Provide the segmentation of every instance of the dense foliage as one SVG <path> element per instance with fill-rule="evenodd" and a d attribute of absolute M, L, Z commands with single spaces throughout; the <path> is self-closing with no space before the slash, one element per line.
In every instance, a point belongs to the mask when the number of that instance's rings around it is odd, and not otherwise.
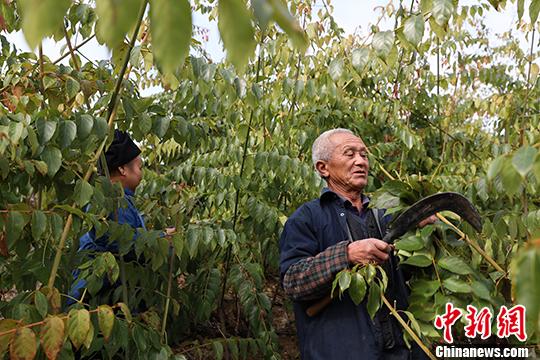
<path fill-rule="evenodd" d="M 524 1 L 517 0 L 520 22 L 493 46 L 481 22 L 486 9 L 505 7 L 505 0 L 464 7 L 451 0 L 424 0 L 384 8 L 381 16 L 395 19 L 395 28 L 384 31 L 375 26 L 367 39 L 344 35 L 331 16 L 331 3 L 316 11 L 311 2 L 293 1 L 288 4 L 298 23 L 279 0 L 253 0 L 249 9 L 242 0 L 194 3 L 195 9 L 217 18 L 231 64 L 209 62 L 191 35 L 190 3 L 175 7 L 172 0 L 152 0 L 148 14 L 144 0 L 83 2 L 22 0 L 0 2 L 1 26 L 8 31 L 22 28 L 31 45 L 38 45 L 44 35 L 66 40 L 69 65 L 30 53 L 18 53 L 1 34 L 0 179 L 0 291 L 15 290 L 15 297 L 0 300 L 0 351 L 15 359 L 72 358 L 76 348 L 84 355 L 102 353 L 97 357 L 154 358 L 187 357 L 280 358 L 280 350 L 272 320 L 276 290 L 279 234 L 288 215 L 304 201 L 316 197 L 323 183 L 310 165 L 310 147 L 317 134 L 331 127 L 347 127 L 360 134 L 370 150 L 371 173 L 367 190 L 376 205 L 396 212 L 421 197 L 439 191 L 458 191 L 472 200 L 481 212 L 485 227 L 480 235 L 448 213 L 442 216 L 447 221 L 404 236 L 396 245 L 404 263 L 413 273 L 408 322 L 427 345 L 441 337 L 432 324 L 448 300 L 463 308 L 468 304 L 494 308 L 514 302 L 527 305 L 529 343 L 537 345 L 540 320 L 540 216 L 539 97 L 536 23 L 540 1 L 532 1 L 528 12 L 533 25 L 522 21 Z M 129 242 L 131 229 L 106 219 L 123 201 L 122 190 L 95 171 L 101 152 L 114 128 L 128 129 L 144 150 L 145 177 L 137 192 L 138 207 L 143 211 L 149 228 L 134 245 Z M 120 241 L 120 254 L 132 251 L 144 255 L 145 263 L 125 262 L 107 252 L 82 265 L 77 256 L 78 238 L 92 227 Z M 88 304 L 84 298 L 66 314 L 65 299 L 72 281 L 71 271 L 78 266 L 87 278 L 91 295 L 99 291 L 104 277 L 123 283 L 113 295 L 115 304 Z M 363 299 L 368 281 L 370 309 L 381 305 L 379 286 L 372 281 L 375 268 L 366 267 L 353 274 L 341 273 L 337 284 L 358 299 Z M 112 49 L 112 61 L 82 63 L 77 47 L 93 35 Z M 140 97 L 139 85 L 161 84 L 165 90 L 157 96 Z M 524 54 L 514 36 L 515 32 L 527 34 L 531 51 Z M 160 237 L 160 229 L 174 225 L 178 232 L 170 238 Z M 142 303 L 149 310 L 131 314 Z M 71 43 L 76 34 L 83 39 L 79 44 Z"/>

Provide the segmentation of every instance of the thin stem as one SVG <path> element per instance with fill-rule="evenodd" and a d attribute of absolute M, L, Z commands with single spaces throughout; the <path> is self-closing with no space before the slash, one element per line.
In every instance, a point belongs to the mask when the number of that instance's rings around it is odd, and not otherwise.
<path fill-rule="evenodd" d="M 252 123 L 254 116 L 254 109 L 252 109 L 248 123 L 248 127 L 246 133 L 246 135 L 243 146 L 243 153 L 239 177 L 242 178 L 244 170 L 245 162 L 247 155 L 247 150 L 251 131 Z M 225 261 L 224 276 L 220 300 L 220 308 L 223 308 L 223 304 L 231 258 L 231 247 L 232 246 L 228 245 L 225 257 Z M 257 63 L 255 83 L 259 83 L 260 75 L 263 49 L 262 45 L 264 40 L 264 33 L 261 33 L 261 37 L 260 41 L 258 58 Z M 240 192 L 240 188 L 236 189 L 234 209 L 233 216 L 233 231 L 235 231 L 238 218 L 238 212 Z"/>
<path fill-rule="evenodd" d="M 95 34 L 86 39 L 82 42 L 74 47 L 73 46 L 73 51 L 78 51 L 78 49 L 85 45 L 95 37 Z M 53 64 L 57 64 L 58 63 L 67 57 L 70 56 L 70 52 L 69 52 L 67 53 L 66 53 L 53 62 Z"/>
<path fill-rule="evenodd" d="M 44 321 L 40 321 L 33 323 L 29 324 L 20 326 L 17 326 L 16 328 L 0 332 L 0 337 L 14 333 L 20 328 L 31 328 L 45 324 L 44 323 Z M 89 313 L 95 313 L 99 311 L 98 307 L 97 309 L 88 310 Z M 60 319 L 64 320 L 69 318 L 69 315 L 65 315 L 67 316 L 60 317 Z M 116 304 L 110 307 L 113 308 L 113 309 L 119 307 L 119 306 L 120 305 Z"/>
<path fill-rule="evenodd" d="M 446 224 L 450 226 L 455 232 L 475 250 L 498 271 L 506 275 L 507 277 L 507 272 L 492 258 L 476 243 L 469 238 L 469 237 L 442 215 L 439 212 L 435 215 L 442 221 Z"/>
<path fill-rule="evenodd" d="M 168 315 L 168 312 L 170 304 L 170 297 L 172 285 L 172 280 L 173 276 L 172 275 L 174 267 L 175 253 L 175 248 L 173 247 L 170 255 L 168 279 L 167 289 L 167 293 L 165 302 L 165 306 L 161 332 L 162 342 L 165 337 L 167 319 Z"/>
<path fill-rule="evenodd" d="M 431 352 L 423 343 L 421 340 L 411 328 L 401 317 L 397 311 L 390 303 L 381 291 L 381 297 L 384 303 L 390 311 L 407 332 L 424 352 L 431 360 L 438 360 Z"/>
<path fill-rule="evenodd" d="M 74 50 L 72 46 L 68 32 L 66 27 L 64 24 L 63 28 L 66 41 L 69 51 L 69 53 L 71 56 L 73 63 L 74 66 L 77 71 L 80 71 L 80 67 L 76 57 L 75 54 Z"/>

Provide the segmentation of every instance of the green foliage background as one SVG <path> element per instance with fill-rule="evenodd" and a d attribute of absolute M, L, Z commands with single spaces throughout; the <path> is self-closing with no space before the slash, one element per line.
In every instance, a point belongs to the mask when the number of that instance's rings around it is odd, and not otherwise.
<path fill-rule="evenodd" d="M 16 289 L 16 298 L 0 303 L 0 351 L 15 359 L 72 358 L 76 347 L 84 354 L 102 353 L 97 357 L 156 358 L 194 358 L 207 356 L 241 358 L 280 358 L 280 348 L 272 321 L 275 290 L 267 285 L 278 278 L 278 240 L 283 223 L 295 208 L 318 195 L 322 183 L 310 165 L 310 145 L 323 130 L 343 126 L 360 134 L 370 150 L 371 173 L 367 190 L 377 206 L 396 211 L 424 196 L 440 191 L 456 191 L 468 196 L 481 211 L 485 227 L 479 235 L 450 214 L 444 214 L 457 228 L 443 223 L 405 236 L 396 246 L 404 264 L 414 270 L 408 320 L 426 344 L 440 340 L 432 321 L 448 301 L 464 309 L 468 303 L 498 309 L 501 304 L 521 303 L 527 306 L 529 344 L 538 344 L 540 291 L 539 108 L 537 19 L 540 1 L 532 1 L 527 13 L 533 22 L 523 22 L 524 2 L 489 1 L 466 7 L 450 0 L 425 0 L 386 7 L 381 16 L 395 19 L 395 29 L 383 31 L 374 26 L 370 37 L 345 36 L 332 17 L 332 4 L 316 10 L 311 2 L 274 0 L 201 2 L 149 1 L 140 0 L 83 2 L 22 0 L 0 2 L 1 25 L 7 32 L 22 28 L 30 45 L 38 45 L 44 35 L 68 40 L 69 66 L 33 53 L 18 53 L 1 33 L 0 179 L 0 290 Z M 123 202 L 122 190 L 96 174 L 96 162 L 114 127 L 130 131 L 144 150 L 145 174 L 136 196 L 149 228 L 133 246 L 128 240 L 130 229 L 105 220 Z M 78 238 L 92 227 L 120 241 L 121 255 L 133 249 L 147 260 L 147 264 L 126 263 L 108 253 L 80 266 L 88 279 L 91 294 L 100 290 L 102 277 L 121 281 L 112 307 L 81 303 L 66 315 L 62 312 L 77 259 Z M 209 61 L 192 36 L 190 6 L 217 18 L 229 61 L 216 64 Z M 487 9 L 517 6 L 520 19 L 515 29 L 508 29 L 497 47 L 490 44 L 481 18 Z M 82 63 L 73 40 L 76 33 L 84 41 L 94 36 L 113 50 L 111 62 Z M 160 84 L 166 91 L 153 97 L 140 97 L 139 87 Z M 513 34 L 524 31 L 530 43 L 530 51 L 524 54 Z M 174 225 L 178 232 L 169 239 L 159 237 L 159 230 Z M 129 309 L 143 303 L 152 310 L 132 316 Z M 436 59 L 436 71 L 430 70 L 429 59 Z M 233 305 L 236 320 L 225 311 Z M 372 303 L 381 303 L 376 293 Z M 174 355 L 171 346 L 181 348 Z"/>

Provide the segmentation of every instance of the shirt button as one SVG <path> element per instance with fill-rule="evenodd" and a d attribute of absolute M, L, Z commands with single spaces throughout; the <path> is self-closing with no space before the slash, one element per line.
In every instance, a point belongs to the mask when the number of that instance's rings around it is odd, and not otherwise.
<path fill-rule="evenodd" d="M 342 216 L 346 215 L 342 212 L 341 214 L 340 212 L 340 216 L 344 217 Z"/>

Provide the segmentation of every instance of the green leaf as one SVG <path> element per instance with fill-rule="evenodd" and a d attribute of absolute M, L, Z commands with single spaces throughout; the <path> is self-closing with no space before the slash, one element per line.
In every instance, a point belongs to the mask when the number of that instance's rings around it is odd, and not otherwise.
<path fill-rule="evenodd" d="M 36 290 L 34 293 L 34 301 L 36 308 L 41 316 L 44 317 L 47 315 L 48 311 L 48 303 L 47 299 L 43 293 L 39 291 Z"/>
<path fill-rule="evenodd" d="M 351 281 L 351 276 L 350 272 L 346 271 L 345 271 L 339 279 L 339 283 L 340 291 L 343 292 L 349 288 Z"/>
<path fill-rule="evenodd" d="M 342 74 L 344 65 L 343 59 L 339 58 L 334 58 L 330 63 L 328 68 L 328 72 L 330 76 L 334 81 L 338 81 Z"/>
<path fill-rule="evenodd" d="M 46 121 L 42 119 L 36 121 L 37 132 L 39 138 L 40 144 L 45 144 L 50 141 L 50 140 L 53 136 L 56 130 L 57 123 L 53 121 Z"/>
<path fill-rule="evenodd" d="M 490 301 L 492 300 L 488 287 L 482 282 L 476 280 L 472 282 L 471 287 L 473 293 L 478 297 L 485 300 Z"/>
<path fill-rule="evenodd" d="M 540 158 L 538 158 L 536 162 L 533 164 L 533 168 L 532 170 L 537 181 L 540 182 Z"/>
<path fill-rule="evenodd" d="M 255 41 L 254 32 L 249 11 L 247 9 L 244 0 L 219 0 L 218 7 L 218 26 L 224 46 L 227 51 L 227 58 L 234 64 L 238 71 L 242 72 L 246 65 L 255 48 Z"/>
<path fill-rule="evenodd" d="M 425 14 L 426 13 L 431 12 L 432 8 L 433 5 L 432 0 L 421 0 L 420 3 L 420 8 L 421 12 Z"/>
<path fill-rule="evenodd" d="M 6 229 L 8 243 L 13 243 L 20 238 L 22 232 L 27 222 L 26 216 L 17 211 L 10 211 L 9 214 Z"/>
<path fill-rule="evenodd" d="M 282 30 L 288 35 L 291 40 L 293 44 L 299 51 L 304 52 L 307 48 L 309 44 L 307 36 L 302 28 L 291 14 L 287 8 L 286 4 L 281 0 L 269 0 L 271 5 L 273 9 L 273 18 Z"/>
<path fill-rule="evenodd" d="M 413 134 L 407 129 L 404 129 L 399 132 L 400 136 L 400 138 L 406 146 L 408 149 L 412 149 L 415 143 Z"/>
<path fill-rule="evenodd" d="M 416 46 L 420 43 L 423 37 L 425 25 L 424 20 L 422 15 L 413 15 L 405 22 L 403 32 L 407 41 Z"/>
<path fill-rule="evenodd" d="M 439 280 L 435 280 L 431 281 L 422 279 L 420 280 L 415 280 L 411 286 L 412 291 L 416 294 L 419 294 L 423 296 L 428 297 L 432 296 L 438 290 L 440 286 Z"/>
<path fill-rule="evenodd" d="M 200 240 L 199 231 L 196 230 L 198 229 L 189 228 L 187 234 L 187 249 L 190 256 L 190 258 L 194 258 L 197 254 L 198 250 L 198 245 Z"/>
<path fill-rule="evenodd" d="M 444 27 L 447 23 L 451 16 L 454 8 L 453 4 L 453 0 L 433 0 L 432 15 L 435 20 L 437 24 Z"/>
<path fill-rule="evenodd" d="M 74 121 L 67 120 L 60 123 L 59 130 L 59 134 L 58 141 L 62 149 L 69 147 L 77 135 L 77 127 Z"/>
<path fill-rule="evenodd" d="M 77 132 L 77 136 L 82 139 L 86 138 L 91 132 L 94 124 L 94 118 L 91 116 L 86 114 L 82 114 L 77 120 L 77 126 L 76 124 Z"/>
<path fill-rule="evenodd" d="M 394 45 L 394 31 L 381 31 L 373 35 L 372 46 L 378 55 L 384 59 L 389 55 Z"/>
<path fill-rule="evenodd" d="M 259 26 L 262 31 L 266 30 L 266 28 L 273 14 L 273 8 L 267 0 L 253 0 L 250 2 L 254 14 Z"/>
<path fill-rule="evenodd" d="M 528 173 L 532 168 L 538 154 L 538 150 L 530 146 L 523 146 L 514 154 L 512 160 L 512 164 L 518 173 L 524 178 L 525 178 Z"/>
<path fill-rule="evenodd" d="M 170 121 L 170 117 L 166 116 L 162 117 L 157 117 L 154 122 L 153 131 L 156 135 L 159 138 L 163 138 L 165 135 L 169 127 Z"/>
<path fill-rule="evenodd" d="M 512 290 L 516 300 L 515 303 L 525 306 L 526 310 L 526 317 L 529 324 L 540 324 L 540 286 L 537 285 L 540 283 L 540 244 L 537 239 L 535 244 L 531 243 L 532 246 L 520 249 L 516 256 L 512 260 L 511 267 Z"/>
<path fill-rule="evenodd" d="M 237 77 L 234 80 L 234 85 L 236 93 L 236 94 L 239 98 L 243 98 L 246 96 L 247 92 L 247 84 L 245 80 L 241 78 Z"/>
<path fill-rule="evenodd" d="M 366 289 L 366 283 L 363 277 L 360 273 L 356 272 L 351 275 L 351 283 L 349 289 L 349 294 L 351 298 L 356 305 L 359 305 L 365 297 Z"/>
<path fill-rule="evenodd" d="M 57 173 L 60 168 L 62 164 L 62 153 L 58 148 L 54 147 L 46 147 L 42 153 L 41 158 L 47 165 L 48 169 L 48 173 L 47 173 L 49 177 L 53 177 Z"/>
<path fill-rule="evenodd" d="M 13 144 L 18 144 L 23 132 L 24 128 L 24 124 L 20 122 L 10 122 L 9 127 L 8 134 L 10 139 Z"/>
<path fill-rule="evenodd" d="M 37 343 L 35 334 L 30 328 L 24 327 L 20 327 L 16 332 L 10 343 L 10 360 L 33 360 L 37 352 Z"/>
<path fill-rule="evenodd" d="M 37 210 L 32 213 L 32 215 L 31 226 L 33 239 L 35 240 L 39 240 L 44 231 L 46 230 L 47 220 L 46 215 L 41 211 Z"/>
<path fill-rule="evenodd" d="M 145 112 L 141 114 L 140 115 L 137 123 L 138 127 L 142 134 L 145 134 L 149 132 L 152 128 L 152 120 L 148 113 Z"/>
<path fill-rule="evenodd" d="M 192 20 L 191 7 L 188 0 L 151 0 L 150 5 L 151 30 L 152 38 L 152 49 L 156 60 L 163 70 L 164 73 L 173 73 L 183 65 L 185 59 L 189 52 L 189 48 L 192 34 Z"/>
<path fill-rule="evenodd" d="M 366 306 L 368 312 L 371 318 L 373 319 L 376 313 L 379 309 L 381 304 L 381 293 L 380 288 L 376 282 L 374 282 L 369 286 L 368 298 Z"/>
<path fill-rule="evenodd" d="M 132 316 L 128 306 L 124 303 L 118 303 L 118 305 L 120 308 L 127 322 L 130 323 L 132 322 Z"/>
<path fill-rule="evenodd" d="M 443 282 L 443 286 L 449 290 L 455 293 L 470 293 L 472 289 L 471 290 L 471 286 L 464 281 L 455 277 L 450 277 L 452 278 L 444 279 Z"/>
<path fill-rule="evenodd" d="M 108 124 L 105 118 L 101 117 L 98 117 L 94 119 L 93 130 L 93 134 L 95 134 L 99 139 L 103 139 L 107 134 L 109 130 Z"/>
<path fill-rule="evenodd" d="M 1 319 L 0 322 L 0 332 L 3 332 L 14 329 L 16 328 L 19 322 L 17 320 L 9 319 Z M 9 344 L 14 335 L 14 333 L 10 333 L 2 336 L 0 336 L 0 354 L 5 354 L 9 347 Z"/>
<path fill-rule="evenodd" d="M 418 267 L 426 267 L 432 265 L 432 261 L 427 256 L 423 255 L 413 255 L 404 261 L 400 263 Z"/>
<path fill-rule="evenodd" d="M 540 0 L 532 0 L 529 7 L 529 16 L 532 24 L 534 28 L 534 26 L 538 18 L 538 17 L 540 10 Z"/>
<path fill-rule="evenodd" d="M 505 164 L 506 158 L 506 156 L 502 155 L 496 158 L 491 162 L 487 172 L 487 176 L 489 180 L 493 180 L 500 172 L 503 168 Z"/>
<path fill-rule="evenodd" d="M 220 341 L 213 341 L 212 343 L 212 347 L 214 351 L 214 358 L 217 360 L 221 360 L 223 357 L 223 350 L 224 352 L 223 346 Z"/>
<path fill-rule="evenodd" d="M 369 49 L 364 47 L 362 48 L 358 48 L 353 50 L 352 52 L 351 61 L 352 65 L 357 72 L 362 72 L 365 68 L 366 64 L 368 63 L 369 57 Z"/>
<path fill-rule="evenodd" d="M 127 33 L 134 28 L 137 21 L 137 16 L 140 10 L 142 4 L 142 0 L 96 0 L 96 5 L 95 10 L 98 17 L 96 24 L 96 35 L 99 41 L 103 41 L 112 49 L 122 42 Z"/>
<path fill-rule="evenodd" d="M 71 77 L 67 77 L 67 79 L 65 83 L 65 91 L 68 99 L 73 99 L 77 94 L 80 90 L 80 85 L 78 81 Z"/>
<path fill-rule="evenodd" d="M 465 263 L 461 258 L 454 256 L 447 256 L 440 259 L 437 264 L 442 268 L 457 274 L 464 275 L 473 273 L 473 271 L 468 264 Z"/>
<path fill-rule="evenodd" d="M 19 0 L 22 12 L 22 27 L 26 40 L 31 48 L 35 49 L 40 42 L 44 37 L 53 35 L 57 31 L 63 27 L 63 20 L 71 4 L 71 0 Z"/>
<path fill-rule="evenodd" d="M 46 163 L 42 161 L 38 160 L 33 160 L 32 162 L 37 170 L 38 170 L 40 174 L 44 176 L 47 175 L 48 171 L 48 167 Z"/>
<path fill-rule="evenodd" d="M 517 5 L 518 21 L 521 21 L 522 18 L 524 13 L 524 4 L 525 0 L 517 0 Z"/>
<path fill-rule="evenodd" d="M 74 193 L 74 197 L 75 201 L 81 208 L 87 204 L 91 199 L 94 192 L 93 188 L 88 182 L 83 179 L 79 179 L 76 184 L 75 186 Z"/>
<path fill-rule="evenodd" d="M 56 316 L 49 316 L 44 320 L 44 324 L 41 328 L 40 337 L 41 344 L 44 351 L 48 359 L 56 359 L 59 353 L 62 348 L 64 341 L 65 328 L 64 321 L 60 317 Z"/>
<path fill-rule="evenodd" d="M 399 250 L 414 251 L 424 248 L 424 242 L 422 238 L 422 237 L 417 236 L 413 235 L 414 236 L 410 236 L 400 239 L 399 241 L 395 243 L 395 248 Z"/>
<path fill-rule="evenodd" d="M 106 342 L 108 342 L 113 329 L 115 317 L 113 311 L 111 307 L 107 305 L 102 305 L 98 307 L 98 321 L 100 329 Z"/>
<path fill-rule="evenodd" d="M 408 317 L 411 326 L 416 333 L 417 335 L 421 335 L 421 330 L 417 320 L 416 319 L 412 313 L 408 311 L 400 311 L 403 313 Z"/>
<path fill-rule="evenodd" d="M 69 311 L 69 315 L 67 323 L 67 329 L 68 335 L 75 348 L 78 349 L 85 341 L 89 333 L 91 324 L 90 320 L 90 316 L 89 312 L 85 309 L 73 309 Z"/>
<path fill-rule="evenodd" d="M 29 143 L 31 151 L 31 155 L 34 156 L 36 153 L 39 147 L 39 143 L 37 135 L 35 130 L 31 127 L 26 127 L 28 133 L 27 138 L 27 142 Z"/>
<path fill-rule="evenodd" d="M 370 285 L 375 277 L 376 275 L 377 270 L 375 266 L 373 264 L 369 264 L 364 268 L 366 272 L 365 276 L 367 277 L 365 279 L 368 285 Z"/>
<path fill-rule="evenodd" d="M 507 195 L 511 196 L 517 193 L 523 181 L 523 179 L 519 173 L 513 167 L 509 166 L 503 168 L 501 172 L 501 177 L 502 183 L 506 191 Z"/>

